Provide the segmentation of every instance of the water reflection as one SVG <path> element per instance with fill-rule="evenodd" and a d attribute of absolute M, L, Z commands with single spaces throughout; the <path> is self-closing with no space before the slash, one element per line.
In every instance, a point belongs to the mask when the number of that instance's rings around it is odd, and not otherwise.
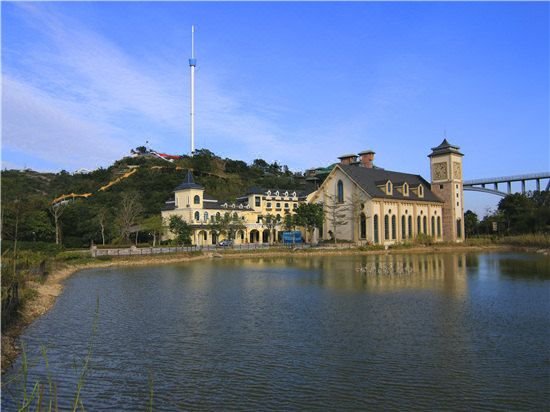
<path fill-rule="evenodd" d="M 467 254 L 450 254 L 421 254 L 396 255 L 392 254 L 356 256 L 343 256 L 296 258 L 290 258 L 283 261 L 275 259 L 259 259 L 242 263 L 245 265 L 254 265 L 266 268 L 272 268 L 278 265 L 290 266 L 302 269 L 309 274 L 301 277 L 301 282 L 315 284 L 329 288 L 357 291 L 365 290 L 378 293 L 390 293 L 404 289 L 434 289 L 451 296 L 461 297 L 465 292 L 467 287 L 466 269 L 467 264 L 472 265 L 473 259 L 467 260 Z"/>

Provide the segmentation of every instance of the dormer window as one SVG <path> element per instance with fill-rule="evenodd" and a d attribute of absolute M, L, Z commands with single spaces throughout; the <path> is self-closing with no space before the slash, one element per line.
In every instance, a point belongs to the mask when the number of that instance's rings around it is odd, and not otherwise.
<path fill-rule="evenodd" d="M 239 209 L 243 209 L 243 205 L 241 203 L 239 206 Z"/>
<path fill-rule="evenodd" d="M 420 197 L 424 197 L 424 190 L 422 185 L 419 185 L 418 190 L 418 196 Z"/>
<path fill-rule="evenodd" d="M 408 183 L 405 182 L 403 185 L 403 195 L 405 196 L 409 196 L 409 188 Z"/>
<path fill-rule="evenodd" d="M 275 196 L 279 196 L 279 191 L 276 191 L 275 194 Z"/>
<path fill-rule="evenodd" d="M 292 197 L 296 197 L 296 193 L 295 190 L 292 194 Z"/>
<path fill-rule="evenodd" d="M 392 195 L 393 191 L 393 186 L 391 182 L 392 181 L 388 181 L 386 184 L 386 194 L 391 195 Z"/>
<path fill-rule="evenodd" d="M 288 191 L 285 191 L 284 194 L 285 197 L 288 197 Z"/>
<path fill-rule="evenodd" d="M 266 193 L 267 196 L 271 196 L 271 192 L 269 189 Z"/>

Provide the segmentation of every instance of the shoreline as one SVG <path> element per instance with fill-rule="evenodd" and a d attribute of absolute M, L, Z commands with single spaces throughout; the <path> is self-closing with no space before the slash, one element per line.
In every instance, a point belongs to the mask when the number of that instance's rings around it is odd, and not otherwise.
<path fill-rule="evenodd" d="M 100 268 L 142 266 L 161 265 L 173 263 L 180 263 L 219 258 L 240 259 L 289 257 L 334 256 L 400 254 L 475 252 L 505 252 L 510 251 L 537 252 L 540 248 L 534 248 L 507 246 L 459 246 L 451 245 L 449 246 L 429 246 L 404 249 L 396 249 L 365 251 L 355 249 L 325 249 L 303 250 L 249 251 L 236 252 L 232 251 L 219 251 L 203 254 L 198 256 L 186 254 L 171 255 L 127 256 L 106 262 L 98 260 L 91 263 L 69 265 L 53 269 L 43 283 L 29 282 L 28 287 L 35 291 L 36 295 L 25 302 L 19 317 L 1 336 L 1 371 L 2 375 L 9 368 L 20 353 L 20 348 L 18 340 L 24 329 L 49 311 L 54 306 L 58 296 L 63 292 L 65 280 L 81 270 Z"/>

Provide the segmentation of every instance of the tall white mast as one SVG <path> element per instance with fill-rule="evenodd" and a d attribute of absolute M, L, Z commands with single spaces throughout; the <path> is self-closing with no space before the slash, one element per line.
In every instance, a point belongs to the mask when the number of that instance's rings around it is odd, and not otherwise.
<path fill-rule="evenodd" d="M 189 63 L 191 76 L 191 110 L 190 114 L 191 120 L 190 124 L 191 132 L 191 156 L 193 156 L 195 151 L 194 135 L 195 133 L 195 69 L 196 63 L 194 45 L 194 37 L 195 27 L 196 26 L 192 25 L 191 34 L 191 46 L 192 48 L 191 59 L 189 59 Z"/>

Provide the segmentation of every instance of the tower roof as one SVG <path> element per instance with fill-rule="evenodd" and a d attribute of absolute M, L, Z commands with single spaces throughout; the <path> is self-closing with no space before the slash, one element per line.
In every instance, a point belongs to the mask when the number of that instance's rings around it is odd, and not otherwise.
<path fill-rule="evenodd" d="M 193 175 L 191 171 L 192 170 L 188 170 L 186 178 L 182 183 L 175 188 L 175 191 L 178 191 L 188 189 L 204 189 L 204 187 L 196 183 L 195 183 Z"/>
<path fill-rule="evenodd" d="M 460 147 L 452 144 L 448 142 L 446 138 L 445 138 L 439 146 L 435 147 L 432 148 L 432 153 L 427 156 L 429 157 L 441 155 L 452 153 L 457 154 L 461 156 L 463 156 L 463 154 L 459 151 Z"/>

